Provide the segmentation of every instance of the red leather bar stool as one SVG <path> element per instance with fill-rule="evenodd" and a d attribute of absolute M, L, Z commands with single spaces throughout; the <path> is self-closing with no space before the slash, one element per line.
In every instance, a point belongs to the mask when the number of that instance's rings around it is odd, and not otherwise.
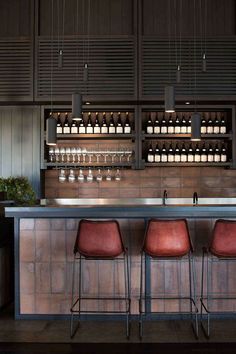
<path fill-rule="evenodd" d="M 211 313 L 215 313 L 218 311 L 211 311 L 212 301 L 217 300 L 236 300 L 236 296 L 230 296 L 224 292 L 219 295 L 213 292 L 212 285 L 212 278 L 213 272 L 212 268 L 213 264 L 217 262 L 219 266 L 223 264 L 223 262 L 234 261 L 236 260 L 236 221 L 219 219 L 215 223 L 210 244 L 209 247 L 203 247 L 202 264 L 201 294 L 200 300 L 201 304 L 201 312 L 200 316 L 201 326 L 205 335 L 209 338 L 210 334 L 210 317 Z M 203 308 L 206 314 L 207 320 L 207 328 L 205 327 L 203 319 Z M 220 274 L 220 269 L 221 268 L 217 267 L 217 276 L 221 275 Z M 206 265 L 206 280 L 205 277 L 205 263 Z"/>
<path fill-rule="evenodd" d="M 130 331 L 130 277 L 128 253 L 124 246 L 122 239 L 119 225 L 117 221 L 114 220 L 100 221 L 83 220 L 80 221 L 76 241 L 74 247 L 74 256 L 72 282 L 72 293 L 71 320 L 70 333 L 72 338 L 74 336 L 79 326 L 81 313 L 99 313 L 126 314 L 126 336 L 129 337 Z M 112 262 L 123 260 L 124 278 L 124 293 L 120 296 L 84 296 L 82 292 L 82 283 L 83 273 L 82 264 L 90 260 L 108 260 Z M 81 305 L 83 300 L 93 300 L 102 301 L 108 300 L 124 302 L 124 307 L 123 311 L 96 311 L 88 309 L 84 310 Z M 75 287 L 76 273 L 75 275 L 76 261 L 78 265 L 79 270 L 78 275 L 78 289 L 76 293 Z M 78 314 L 78 322 L 77 326 L 74 326 L 74 315 Z"/>
<path fill-rule="evenodd" d="M 141 278 L 140 282 L 139 317 L 139 332 L 140 338 L 142 338 L 143 332 L 143 315 L 150 313 L 157 313 L 161 314 L 161 312 L 156 312 L 151 310 L 152 300 L 189 300 L 190 308 L 191 320 L 196 337 L 198 337 L 198 310 L 196 304 L 196 284 L 195 267 L 193 254 L 193 250 L 188 229 L 187 221 L 182 219 L 174 220 L 170 220 L 150 219 L 147 226 L 142 250 L 141 261 Z M 158 261 L 171 260 L 177 260 L 182 261 L 187 258 L 188 262 L 189 294 L 186 296 L 179 295 L 175 296 L 152 296 L 152 284 L 150 284 L 150 289 L 147 289 L 147 284 L 146 280 L 148 275 L 147 262 L 148 257 L 150 259 L 150 263 L 156 266 Z M 182 311 L 177 313 L 183 313 Z"/>

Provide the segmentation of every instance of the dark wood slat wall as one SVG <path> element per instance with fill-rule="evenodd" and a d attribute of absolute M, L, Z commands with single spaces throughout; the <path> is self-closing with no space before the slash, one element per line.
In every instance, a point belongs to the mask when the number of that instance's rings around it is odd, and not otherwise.
<path fill-rule="evenodd" d="M 0 173 L 1 177 L 18 176 L 24 176 L 28 177 L 34 189 L 39 196 L 40 190 L 40 113 L 39 108 L 27 107 L 0 107 Z"/>

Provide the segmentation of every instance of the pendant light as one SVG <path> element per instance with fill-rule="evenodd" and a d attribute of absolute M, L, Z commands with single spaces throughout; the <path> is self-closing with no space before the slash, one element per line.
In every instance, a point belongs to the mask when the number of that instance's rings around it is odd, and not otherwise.
<path fill-rule="evenodd" d="M 53 0 L 52 0 L 51 5 L 52 3 L 51 10 L 51 78 L 50 82 L 51 90 L 51 112 L 49 118 L 47 118 L 46 123 L 46 144 L 49 145 L 56 145 L 57 141 L 57 137 L 56 130 L 57 123 L 56 119 L 53 118 L 53 108 L 52 110 L 53 102 L 52 98 L 53 96 L 53 13 L 54 11 Z"/>
<path fill-rule="evenodd" d="M 165 102 L 165 112 L 170 113 L 176 112 L 175 111 L 175 89 L 173 85 L 171 85 L 171 75 L 170 71 L 171 63 L 171 57 L 170 38 L 171 34 L 170 23 L 170 11 L 171 7 L 170 4 L 170 0 L 168 2 L 168 14 L 169 12 L 168 21 L 168 28 L 169 46 L 169 51 L 168 55 L 169 59 L 169 84 L 165 86 L 164 100 Z"/>
<path fill-rule="evenodd" d="M 80 93 L 76 92 L 72 94 L 72 119 L 76 121 L 82 120 L 82 95 Z"/>
<path fill-rule="evenodd" d="M 196 55 L 196 0 L 194 0 L 194 96 L 195 106 L 194 108 L 195 110 L 191 117 L 191 140 L 194 141 L 200 141 L 201 139 L 201 117 L 200 113 L 197 112 L 196 91 L 197 85 L 197 74 Z"/>

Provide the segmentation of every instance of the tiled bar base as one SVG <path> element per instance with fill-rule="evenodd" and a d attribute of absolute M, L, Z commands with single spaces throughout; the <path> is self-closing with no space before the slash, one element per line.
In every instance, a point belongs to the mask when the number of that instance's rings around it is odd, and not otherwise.
<path fill-rule="evenodd" d="M 20 244 L 19 251 L 20 273 L 20 291 L 19 298 L 20 302 L 19 315 L 60 315 L 69 314 L 71 298 L 71 284 L 73 253 L 73 247 L 77 232 L 78 219 L 32 219 L 20 219 Z M 131 257 L 131 282 L 132 314 L 138 314 L 138 305 L 140 270 L 140 252 L 146 223 L 141 219 L 119 219 L 125 244 L 129 249 Z M 85 280 L 83 286 L 84 293 L 94 295 L 97 288 L 100 295 L 111 294 L 123 291 L 122 287 L 123 281 L 117 282 L 117 278 L 122 280 L 123 274 L 122 263 L 112 267 L 109 262 L 103 260 L 102 266 L 96 261 L 85 264 L 84 268 Z M 188 292 L 186 277 L 187 277 L 188 264 L 187 260 L 181 267 L 183 277 L 179 277 L 179 264 L 175 261 L 166 261 L 164 265 L 159 263 L 156 271 L 152 266 L 150 273 L 153 290 L 172 295 Z M 191 236 L 195 247 L 197 274 L 197 292 L 200 296 L 201 251 L 201 247 L 208 242 L 215 219 L 188 219 Z M 236 281 L 235 277 L 236 263 L 228 265 L 222 261 L 221 265 L 216 264 L 214 269 L 212 282 L 215 293 L 236 293 Z M 164 312 L 184 310 L 189 311 L 189 303 L 180 305 L 178 300 L 155 303 L 153 309 Z M 83 305 L 95 310 L 106 310 L 117 309 L 121 304 L 115 304 L 111 302 L 101 303 L 95 302 Z M 219 302 L 215 304 L 214 310 L 236 309 L 236 304 L 231 301 Z M 117 287 L 113 284 L 119 283 Z"/>

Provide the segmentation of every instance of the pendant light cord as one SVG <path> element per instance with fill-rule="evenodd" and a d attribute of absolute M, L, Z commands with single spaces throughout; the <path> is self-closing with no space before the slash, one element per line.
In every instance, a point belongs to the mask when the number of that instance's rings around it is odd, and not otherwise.
<path fill-rule="evenodd" d="M 194 0 L 194 97 L 195 109 L 194 107 L 195 112 L 197 111 L 196 102 L 196 96 L 197 80 L 197 76 L 196 59 L 196 0 Z"/>
<path fill-rule="evenodd" d="M 170 10 L 171 12 L 170 0 L 168 2 L 168 45 L 169 53 L 168 57 L 169 65 L 169 85 L 171 82 L 171 75 L 170 71 L 171 65 L 171 46 L 170 42 L 171 32 L 171 25 Z"/>
<path fill-rule="evenodd" d="M 50 87 L 51 105 L 51 112 L 52 114 L 53 100 L 53 34 L 54 20 L 53 16 L 54 6 L 54 0 L 51 0 L 51 68 L 50 83 Z"/>
<path fill-rule="evenodd" d="M 76 90 L 80 89 L 79 88 L 79 38 L 76 42 L 77 46 L 76 44 Z M 79 27 L 79 18 L 78 20 L 79 14 L 79 4 L 78 0 L 76 2 L 76 37 L 78 37 Z"/>

